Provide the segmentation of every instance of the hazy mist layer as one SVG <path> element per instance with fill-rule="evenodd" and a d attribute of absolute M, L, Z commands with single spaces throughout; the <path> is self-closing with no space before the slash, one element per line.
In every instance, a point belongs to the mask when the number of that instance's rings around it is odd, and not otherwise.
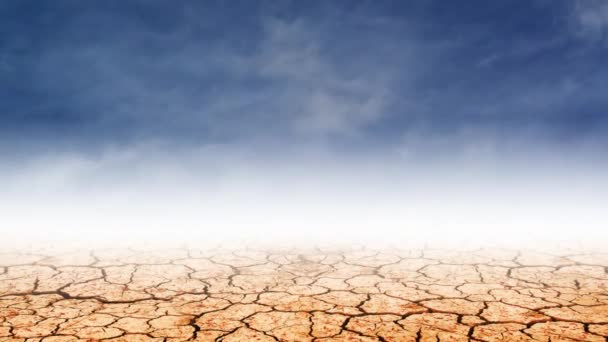
<path fill-rule="evenodd" d="M 608 180 L 602 172 L 603 162 L 581 164 L 577 159 L 593 160 L 591 156 L 574 155 L 549 158 L 524 152 L 508 157 L 497 158 L 489 153 L 446 156 L 434 159 L 402 156 L 378 152 L 356 158 L 302 149 L 298 155 L 264 157 L 241 150 L 219 147 L 176 152 L 172 147 L 167 152 L 158 146 L 142 146 L 128 150 L 108 151 L 96 157 L 74 154 L 58 154 L 14 163 L 18 167 L 2 169 L 1 177 L 7 185 L 0 196 L 2 234 L 35 240 L 164 241 L 188 241 L 195 237 L 203 243 L 229 241 L 252 241 L 260 243 L 338 243 L 462 245 L 471 244 L 532 245 L 558 241 L 596 243 L 607 241 Z"/>

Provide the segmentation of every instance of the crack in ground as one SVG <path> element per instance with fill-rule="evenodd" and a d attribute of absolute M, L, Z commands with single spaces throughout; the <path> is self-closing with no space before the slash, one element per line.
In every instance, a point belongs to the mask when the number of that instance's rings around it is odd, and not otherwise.
<path fill-rule="evenodd" d="M 49 255 L 26 253 L 0 253 L 0 341 L 81 341 L 447 341 L 608 341 L 608 262 L 605 255 L 581 252 L 562 255 L 523 251 L 494 250 L 454 251 L 431 249 L 413 251 L 356 249 L 340 251 L 323 249 L 270 251 L 248 248 L 232 251 L 179 249 L 148 251 L 135 249 L 78 251 Z"/>

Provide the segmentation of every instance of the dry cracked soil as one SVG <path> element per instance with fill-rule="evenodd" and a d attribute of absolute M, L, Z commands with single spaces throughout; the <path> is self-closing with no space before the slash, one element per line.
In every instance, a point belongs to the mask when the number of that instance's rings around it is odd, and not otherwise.
<path fill-rule="evenodd" d="M 257 249 L 247 248 L 235 250 L 211 249 L 175 249 L 155 250 L 115 249 L 83 250 L 55 253 L 44 250 L 9 253 L 0 251 L 0 341 L 270 341 L 608 341 L 608 254 L 575 252 L 558 254 L 495 249 L 456 251 L 426 249 L 406 250 Z"/>

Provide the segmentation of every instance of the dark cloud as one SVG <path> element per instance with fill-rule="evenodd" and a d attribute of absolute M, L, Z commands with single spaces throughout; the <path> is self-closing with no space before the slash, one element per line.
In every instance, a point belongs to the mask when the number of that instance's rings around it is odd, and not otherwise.
<path fill-rule="evenodd" d="M 0 94 L 0 131 L 3 147 L 35 144 L 92 148 L 151 140 L 196 145 L 224 143 L 251 146 L 259 142 L 284 146 L 322 142 L 331 146 L 396 146 L 420 136 L 413 147 L 484 144 L 488 141 L 556 144 L 567 139 L 569 143 L 600 139 L 608 129 L 608 99 L 602 90 L 608 88 L 607 47 L 601 41 L 605 34 L 604 6 L 598 2 L 528 1 L 447 3 L 437 1 L 325 2 L 287 3 L 223 1 L 174 3 L 131 1 L 84 2 L 68 1 L 33 1 L 3 2 L 0 27 L 0 75 L 3 90 Z"/>

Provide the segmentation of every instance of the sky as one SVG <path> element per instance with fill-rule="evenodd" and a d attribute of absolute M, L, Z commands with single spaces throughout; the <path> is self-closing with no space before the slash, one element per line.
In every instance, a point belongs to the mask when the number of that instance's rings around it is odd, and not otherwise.
<path fill-rule="evenodd" d="M 320 227 L 308 235 L 354 235 L 382 225 L 386 236 L 399 232 L 406 238 L 436 229 L 452 237 L 464 232 L 496 239 L 495 228 L 525 232 L 533 227 L 546 236 L 552 229 L 569 239 L 568 232 L 600 233 L 608 223 L 600 204 L 607 199 L 608 177 L 603 175 L 608 154 L 608 0 L 414 1 L 75 1 L 0 1 L 0 178 L 3 185 L 4 231 L 69 232 L 116 229 L 138 232 L 142 229 L 181 229 L 206 233 L 217 229 L 236 236 L 259 236 L 264 229 L 289 236 L 306 227 Z"/>

